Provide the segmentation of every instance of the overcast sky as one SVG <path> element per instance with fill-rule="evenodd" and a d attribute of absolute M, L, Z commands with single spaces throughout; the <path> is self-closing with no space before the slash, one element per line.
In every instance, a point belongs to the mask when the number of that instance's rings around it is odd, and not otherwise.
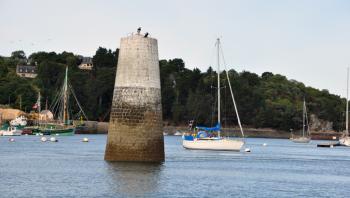
<path fill-rule="evenodd" d="M 51 51 L 60 52 L 64 50 L 87 56 L 93 56 L 96 50 L 100 46 L 114 49 L 119 47 L 120 38 L 136 30 L 140 26 L 158 40 L 159 46 L 159 55 L 161 59 L 183 58 L 188 68 L 197 67 L 204 71 L 211 65 L 215 64 L 214 49 L 214 44 L 217 37 L 221 38 L 226 61 L 230 68 L 240 71 L 246 70 L 260 74 L 265 71 L 286 75 L 290 79 L 294 79 L 319 89 L 326 89 L 335 94 L 345 96 L 346 92 L 346 67 L 350 66 L 350 1 L 344 0 L 290 0 L 258 0 L 227 1 L 183 0 L 170 1 L 164 0 L 125 1 L 107 0 L 55 0 L 28 0 L 24 1 L 14 0 L 0 0 L 0 55 L 9 56 L 12 51 L 23 49 L 27 55 L 37 51 Z"/>

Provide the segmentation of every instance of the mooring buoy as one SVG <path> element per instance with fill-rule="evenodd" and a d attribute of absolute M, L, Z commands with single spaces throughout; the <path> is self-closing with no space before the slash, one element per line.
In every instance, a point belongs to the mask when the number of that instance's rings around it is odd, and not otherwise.
<path fill-rule="evenodd" d="M 58 141 L 55 137 L 51 137 L 50 140 L 52 142 L 58 142 Z"/>

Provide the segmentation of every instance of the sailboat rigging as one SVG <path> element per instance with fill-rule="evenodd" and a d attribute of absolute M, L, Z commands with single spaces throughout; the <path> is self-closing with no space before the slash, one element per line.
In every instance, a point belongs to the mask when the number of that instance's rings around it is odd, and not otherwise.
<path fill-rule="evenodd" d="M 73 135 L 75 132 L 76 125 L 75 127 L 70 119 L 78 119 L 78 117 L 71 117 L 69 108 L 70 94 L 73 95 L 74 98 L 78 106 L 79 110 L 78 114 L 81 118 L 83 116 L 87 121 L 87 117 L 80 104 L 75 94 L 73 89 L 68 80 L 68 65 L 65 70 L 65 76 L 64 80 L 63 85 L 60 92 L 58 92 L 58 93 L 50 109 L 51 109 L 54 115 L 57 116 L 58 120 L 56 122 L 52 123 L 46 123 L 44 126 L 40 127 L 40 131 L 44 134 L 48 134 L 69 135 Z"/>
<path fill-rule="evenodd" d="M 292 135 L 291 140 L 296 143 L 309 143 L 311 139 L 310 137 L 309 126 L 307 112 L 306 104 L 305 99 L 304 97 L 303 104 L 303 120 L 302 133 L 300 137 L 294 137 L 292 133 Z"/>
<path fill-rule="evenodd" d="M 346 129 L 344 135 L 339 139 L 339 143 L 344 146 L 350 146 L 350 140 L 348 126 L 349 125 L 348 120 L 349 103 L 348 101 L 349 93 L 348 94 L 349 90 L 349 68 L 347 68 L 347 89 L 346 106 Z"/>
<path fill-rule="evenodd" d="M 243 139 L 233 139 L 221 137 L 221 110 L 220 112 L 221 107 L 220 81 L 220 49 L 222 50 L 220 46 L 220 39 L 218 38 L 216 43 L 217 51 L 217 101 L 217 105 L 218 110 L 217 115 L 217 123 L 215 127 L 206 127 L 198 126 L 194 128 L 199 132 L 192 134 L 185 134 L 182 136 L 183 140 L 183 147 L 187 149 L 191 149 L 214 150 L 220 150 L 239 151 L 245 143 Z M 235 111 L 243 138 L 244 138 L 244 135 L 240 120 L 237 109 L 232 89 L 230 82 L 228 73 L 226 68 L 227 81 L 228 80 L 230 91 L 234 105 Z M 208 137 L 208 133 L 212 133 L 217 131 L 217 137 L 209 136 Z"/>

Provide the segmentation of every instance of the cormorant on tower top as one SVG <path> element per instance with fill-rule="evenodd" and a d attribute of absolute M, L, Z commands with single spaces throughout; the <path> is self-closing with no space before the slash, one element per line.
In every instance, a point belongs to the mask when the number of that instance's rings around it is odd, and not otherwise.
<path fill-rule="evenodd" d="M 140 26 L 137 30 L 137 34 L 140 34 L 141 30 L 141 28 Z"/>

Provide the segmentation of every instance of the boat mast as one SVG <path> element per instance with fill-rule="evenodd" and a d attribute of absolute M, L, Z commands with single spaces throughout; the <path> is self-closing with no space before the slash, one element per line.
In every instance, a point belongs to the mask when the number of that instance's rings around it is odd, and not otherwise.
<path fill-rule="evenodd" d="M 63 123 L 66 124 L 67 124 L 68 117 L 67 106 L 67 96 L 68 98 L 67 94 L 68 84 L 67 86 L 68 82 L 67 84 L 68 70 L 68 66 L 66 66 L 65 78 L 64 82 L 64 86 L 63 90 L 64 88 L 63 92 L 64 90 L 63 107 Z"/>
<path fill-rule="evenodd" d="M 217 63 L 218 71 L 217 69 L 218 77 L 218 89 L 217 87 L 218 93 L 218 125 L 221 126 L 220 107 L 220 97 L 221 99 L 220 94 L 220 58 L 219 54 L 220 46 L 219 47 L 220 43 L 220 39 L 218 37 L 217 40 Z M 218 137 L 220 137 L 220 128 L 218 132 Z"/>
<path fill-rule="evenodd" d="M 41 95 L 39 90 L 38 95 L 38 99 L 37 103 L 38 109 L 38 119 L 40 123 L 40 119 L 41 107 Z"/>
<path fill-rule="evenodd" d="M 349 89 L 348 91 L 349 87 L 348 89 L 349 81 L 349 66 L 347 69 L 347 90 L 346 105 L 346 132 L 345 130 L 346 136 L 349 136 L 348 125 L 348 113 L 349 109 L 348 111 L 349 106 L 348 99 L 348 93 Z"/>
<path fill-rule="evenodd" d="M 21 95 L 19 96 L 20 102 L 20 110 L 22 110 L 22 99 Z"/>
<path fill-rule="evenodd" d="M 310 133 L 310 129 L 309 125 L 308 116 L 306 104 L 305 102 L 305 115 L 306 127 L 305 125 L 306 129 L 306 135 L 308 136 L 312 135 Z"/>
<path fill-rule="evenodd" d="M 304 138 L 305 134 L 305 117 L 306 107 L 305 103 L 305 99 L 304 97 L 303 106 L 303 130 L 302 135 Z"/>

